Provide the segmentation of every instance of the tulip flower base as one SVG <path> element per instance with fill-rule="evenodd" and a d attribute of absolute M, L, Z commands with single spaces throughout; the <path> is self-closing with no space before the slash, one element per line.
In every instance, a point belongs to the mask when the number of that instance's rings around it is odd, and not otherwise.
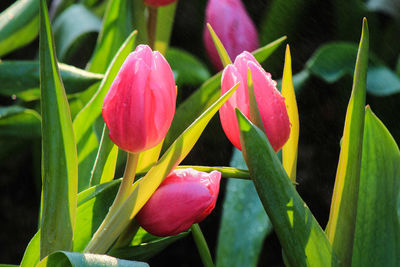
<path fill-rule="evenodd" d="M 115 0 L 81 1 L 5 0 L 0 15 L 0 178 L 4 189 L 0 195 L 0 205 L 3 209 L 0 261 L 25 267 L 40 266 L 283 266 L 400 266 L 400 226 L 398 209 L 400 152 L 396 142 L 400 134 L 394 122 L 398 116 L 398 97 L 392 94 L 400 92 L 398 30 L 395 26 L 400 14 L 394 3 L 373 1 L 335 6 L 333 14 L 327 15 L 324 2 L 270 1 L 266 4 L 237 0 L 180 1 L 174 0 Z M 359 46 L 342 40 L 356 40 L 363 14 L 371 16 L 370 35 L 367 20 L 363 19 Z M 232 147 L 242 163 L 230 165 Z M 19 249 L 14 245 L 22 236 L 24 240 Z M 30 211 L 21 212 L 19 203 Z"/>

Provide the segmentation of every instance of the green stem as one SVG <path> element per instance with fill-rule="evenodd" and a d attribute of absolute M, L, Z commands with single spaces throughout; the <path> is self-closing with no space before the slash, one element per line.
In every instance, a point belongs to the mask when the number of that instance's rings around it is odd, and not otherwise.
<path fill-rule="evenodd" d="M 97 252 L 98 242 L 101 242 L 99 238 L 100 233 L 107 230 L 109 226 L 110 221 L 132 191 L 132 185 L 135 177 L 137 164 L 138 162 L 139 154 L 132 153 L 128 153 L 128 155 L 125 170 L 122 181 L 120 185 L 119 190 L 107 214 L 102 223 L 86 247 L 84 251 L 87 252 Z"/>
<path fill-rule="evenodd" d="M 148 31 L 149 41 L 149 45 L 154 51 L 155 45 L 156 34 L 157 22 L 157 16 L 158 8 L 156 7 L 149 6 L 148 8 L 149 12 L 148 23 Z"/>
<path fill-rule="evenodd" d="M 204 266 L 207 267 L 214 267 L 209 248 L 201 230 L 198 224 L 193 224 L 191 227 L 193 237 L 195 242 L 202 261 Z"/>

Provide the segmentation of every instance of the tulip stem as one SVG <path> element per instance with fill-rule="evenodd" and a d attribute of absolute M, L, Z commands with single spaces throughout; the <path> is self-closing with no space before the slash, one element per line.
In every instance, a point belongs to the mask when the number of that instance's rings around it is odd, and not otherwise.
<path fill-rule="evenodd" d="M 195 242 L 202 261 L 204 266 L 207 267 L 214 267 L 214 266 L 208 246 L 203 234 L 198 224 L 193 224 L 191 227 L 193 237 Z"/>
<path fill-rule="evenodd" d="M 156 7 L 149 6 L 148 8 L 149 12 L 148 21 L 148 29 L 149 45 L 154 51 L 155 45 L 156 34 L 157 22 L 157 18 L 158 8 Z"/>

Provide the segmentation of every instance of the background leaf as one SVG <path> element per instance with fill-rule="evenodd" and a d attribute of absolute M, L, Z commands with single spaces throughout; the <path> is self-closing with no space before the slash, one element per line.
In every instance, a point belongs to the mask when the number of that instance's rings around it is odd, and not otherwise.
<path fill-rule="evenodd" d="M 25 101 L 32 101 L 40 98 L 40 79 L 39 62 L 35 61 L 0 61 L 0 94 L 7 96 L 15 96 Z M 72 94 L 80 92 L 86 89 L 90 86 L 100 81 L 104 75 L 88 72 L 66 64 L 59 63 L 58 65 L 65 88 L 67 94 Z M 25 77 L 22 80 L 21 77 Z"/>
<path fill-rule="evenodd" d="M 398 211 L 398 205 L 400 185 L 400 152 L 396 143 L 384 125 L 373 113 L 368 106 L 366 110 L 364 133 L 359 192 L 355 235 L 352 262 L 352 266 L 400 266 L 400 256 L 398 252 L 400 249 L 400 223 Z"/>
<path fill-rule="evenodd" d="M 143 262 L 130 261 L 118 259 L 107 255 L 85 254 L 78 253 L 74 252 L 58 251 L 53 253 L 44 259 L 37 265 L 38 267 L 53 266 L 60 266 L 83 267 L 101 267 L 105 266 L 114 267 L 148 267 L 149 265 Z"/>
<path fill-rule="evenodd" d="M 168 50 L 170 38 L 172 32 L 172 28 L 174 20 L 175 13 L 177 2 L 175 2 L 168 5 L 157 8 L 157 17 L 156 34 L 155 39 L 154 50 L 158 50 L 161 54 L 165 55 Z"/>
<path fill-rule="evenodd" d="M 331 243 L 333 248 L 344 265 L 350 265 L 351 261 L 356 221 L 361 161 L 364 123 L 364 118 L 365 114 L 364 110 L 366 93 L 366 80 L 368 60 L 369 42 L 369 34 L 366 20 L 364 18 L 361 37 L 354 75 L 352 93 L 348 105 L 337 171 L 328 224 L 326 230 L 327 235 Z"/>
<path fill-rule="evenodd" d="M 13 105 L 15 106 L 0 107 L 0 137 L 11 137 L 34 138 L 41 138 L 41 119 L 39 114 L 35 110 L 27 109 L 23 107 Z"/>
<path fill-rule="evenodd" d="M 219 229 L 217 250 L 216 257 L 216 267 L 231 266 L 257 266 L 260 252 L 265 238 L 272 230 L 272 225 L 260 201 L 252 181 L 243 181 L 235 179 L 229 179 L 227 183 L 221 221 Z M 230 165 L 239 168 L 243 169 L 247 168 L 240 150 L 234 149 L 233 155 Z"/>
<path fill-rule="evenodd" d="M 325 234 L 313 216 L 311 212 L 296 191 L 270 144 L 264 133 L 253 125 L 239 110 L 236 110 L 239 124 L 242 151 L 259 196 L 264 207 L 270 219 L 281 244 L 289 266 L 338 266 L 339 263 Z"/>
<path fill-rule="evenodd" d="M 195 86 L 200 84 L 206 81 L 210 77 L 210 73 L 205 65 L 193 55 L 181 49 L 177 48 L 169 48 L 165 56 L 170 65 L 174 75 L 178 88 L 183 85 L 190 85 Z"/>
<path fill-rule="evenodd" d="M 39 30 L 39 0 L 19 0 L 0 14 L 0 57 L 31 42 L 31 41 L 37 37 Z"/>
<path fill-rule="evenodd" d="M 59 72 L 54 47 L 48 13 L 45 0 L 40 0 L 40 41 L 39 45 L 41 94 L 42 138 L 42 212 L 40 227 L 41 231 L 40 254 L 42 258 L 57 250 L 70 250 L 72 245 L 74 227 L 75 225 L 77 202 L 77 185 L 78 175 L 77 154 L 70 112 L 68 102 Z"/>
<path fill-rule="evenodd" d="M 60 60 L 64 62 L 68 60 L 75 51 L 81 49 L 81 45 L 87 43 L 90 36 L 96 36 L 101 28 L 101 20 L 92 13 L 84 6 L 81 4 L 74 4 L 69 7 L 56 18 L 53 25 L 55 43 Z M 81 58 L 83 53 L 80 53 Z"/>

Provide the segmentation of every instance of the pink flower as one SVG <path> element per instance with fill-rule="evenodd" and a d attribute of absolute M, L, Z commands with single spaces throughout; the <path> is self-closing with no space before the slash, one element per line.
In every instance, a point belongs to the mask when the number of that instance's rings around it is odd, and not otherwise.
<path fill-rule="evenodd" d="M 241 150 L 239 135 L 239 131 L 234 108 L 238 108 L 246 117 L 250 119 L 250 114 L 248 90 L 248 69 L 250 69 L 253 83 L 254 92 L 263 125 L 270 143 L 275 151 L 279 151 L 289 138 L 290 132 L 290 124 L 284 99 L 280 93 L 276 88 L 276 82 L 271 79 L 271 75 L 264 70 L 256 60 L 253 55 L 245 51 L 236 58 L 234 63 L 227 66 L 224 70 L 222 75 L 221 90 L 222 95 L 238 82 L 240 82 L 238 89 L 227 102 L 223 105 L 219 111 L 222 126 L 225 133 L 234 146 Z"/>
<path fill-rule="evenodd" d="M 147 5 L 159 7 L 160 6 L 164 6 L 172 3 L 178 0 L 144 0 L 145 4 Z"/>
<path fill-rule="evenodd" d="M 245 50 L 252 51 L 258 48 L 259 44 L 256 28 L 250 18 L 241 0 L 209 0 L 206 9 L 205 22 L 210 24 L 223 44 L 229 55 L 232 59 Z M 215 67 L 219 70 L 223 68 L 221 61 L 210 34 L 206 26 L 205 26 L 203 34 L 203 39 L 208 56 Z"/>
<path fill-rule="evenodd" d="M 145 205 L 136 216 L 137 221 L 145 230 L 154 235 L 161 236 L 166 236 L 175 235 L 188 229 L 192 224 L 200 222 L 208 216 L 214 208 L 217 200 L 219 189 L 221 173 L 217 171 L 207 173 L 188 168 L 189 169 L 177 169 L 169 174 Z"/>
<path fill-rule="evenodd" d="M 104 100 L 102 113 L 105 122 L 109 130 L 109 137 L 117 146 L 126 151 L 134 153 L 140 152 L 151 148 L 157 145 L 165 136 L 171 124 L 175 111 L 176 99 L 177 91 L 172 71 L 168 63 L 162 55 L 158 51 L 153 52 L 147 45 L 139 45 L 126 59 L 111 86 Z"/>

